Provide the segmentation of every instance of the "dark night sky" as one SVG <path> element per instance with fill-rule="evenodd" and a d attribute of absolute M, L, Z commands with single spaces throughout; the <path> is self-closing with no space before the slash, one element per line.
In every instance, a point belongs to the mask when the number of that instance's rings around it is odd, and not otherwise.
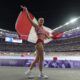
<path fill-rule="evenodd" d="M 44 17 L 45 19 L 45 24 L 43 24 L 53 29 L 59 26 L 64 24 L 66 22 L 70 20 L 71 18 L 78 17 L 80 16 L 80 0 L 0 0 L 0 28 L 6 29 L 8 30 L 15 31 L 15 25 L 16 19 L 20 11 L 21 11 L 20 6 L 20 5 L 24 5 L 27 6 L 28 10 L 38 19 L 40 17 Z"/>

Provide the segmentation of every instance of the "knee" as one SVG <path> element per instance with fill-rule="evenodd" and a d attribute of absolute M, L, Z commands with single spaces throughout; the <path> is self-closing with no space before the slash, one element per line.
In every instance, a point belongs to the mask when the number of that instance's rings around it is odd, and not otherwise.
<path fill-rule="evenodd" d="M 40 59 L 39 57 L 39 62 L 42 63 L 44 59 L 42 56 Z"/>
<path fill-rule="evenodd" d="M 39 58 L 38 58 L 34 60 L 34 63 L 37 63 L 39 60 Z"/>

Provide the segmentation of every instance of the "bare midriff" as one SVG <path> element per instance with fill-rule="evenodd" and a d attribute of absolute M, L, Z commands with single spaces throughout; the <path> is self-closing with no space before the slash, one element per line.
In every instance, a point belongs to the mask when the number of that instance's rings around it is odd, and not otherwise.
<path fill-rule="evenodd" d="M 46 38 L 45 34 L 38 34 L 37 37 L 38 35 L 38 39 L 40 39 L 44 41 Z"/>
<path fill-rule="evenodd" d="M 35 29 L 37 30 L 36 31 L 38 39 L 40 39 L 44 41 L 44 40 L 46 37 L 46 31 L 42 28 L 44 27 L 39 27 Z"/>

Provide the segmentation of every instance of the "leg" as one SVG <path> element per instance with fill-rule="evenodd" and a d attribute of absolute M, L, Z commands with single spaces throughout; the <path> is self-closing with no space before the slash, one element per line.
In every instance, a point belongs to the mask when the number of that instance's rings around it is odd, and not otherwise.
<path fill-rule="evenodd" d="M 32 70 L 35 64 L 39 61 L 39 57 L 37 53 L 36 59 L 33 61 L 33 62 L 30 67 L 30 70 Z"/>
<path fill-rule="evenodd" d="M 38 43 L 37 48 L 38 53 L 37 53 L 39 57 L 39 69 L 41 73 L 42 71 L 43 65 L 44 55 L 44 51 L 43 44 L 42 43 Z"/>
<path fill-rule="evenodd" d="M 38 54 L 37 54 L 35 59 L 31 65 L 28 71 L 25 72 L 26 75 L 30 75 L 31 71 L 36 63 L 39 61 L 39 57 Z"/>
<path fill-rule="evenodd" d="M 48 77 L 48 76 L 43 74 L 43 66 L 44 54 L 44 48 L 42 43 L 39 43 L 37 50 L 38 50 L 38 53 L 37 53 L 39 57 L 39 64 L 40 76 L 39 77 L 49 78 Z"/>
<path fill-rule="evenodd" d="M 43 66 L 43 62 L 44 58 L 43 54 L 44 54 L 42 50 L 39 54 L 39 69 L 42 73 Z"/>

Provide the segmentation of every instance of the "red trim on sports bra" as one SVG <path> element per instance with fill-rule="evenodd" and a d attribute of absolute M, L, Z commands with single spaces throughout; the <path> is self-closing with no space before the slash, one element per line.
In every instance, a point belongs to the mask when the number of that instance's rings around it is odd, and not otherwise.
<path fill-rule="evenodd" d="M 44 43 L 44 41 L 40 39 L 38 39 L 36 43 L 37 45 L 40 41 L 43 45 Z"/>

